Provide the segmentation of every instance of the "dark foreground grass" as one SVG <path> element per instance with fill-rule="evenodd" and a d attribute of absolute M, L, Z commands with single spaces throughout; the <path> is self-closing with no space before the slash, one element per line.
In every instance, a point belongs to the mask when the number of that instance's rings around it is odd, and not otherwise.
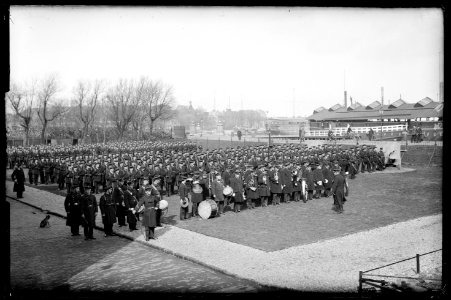
<path fill-rule="evenodd" d="M 442 168 L 438 167 L 417 169 L 411 172 L 401 173 L 386 173 L 358 174 L 357 178 L 350 181 L 350 194 L 344 206 L 344 214 L 337 214 L 331 210 L 333 199 L 327 198 L 315 199 L 306 203 L 300 202 L 283 203 L 275 207 L 269 206 L 265 208 L 259 207 L 253 210 L 242 209 L 240 213 L 227 212 L 219 218 L 213 218 L 206 220 L 194 218 L 184 221 L 179 221 L 179 199 L 176 195 L 168 198 L 169 210 L 163 219 L 164 223 L 176 226 L 210 236 L 249 246 L 266 251 L 274 251 L 298 245 L 311 243 L 326 239 L 330 239 L 395 223 L 442 212 Z M 62 196 L 66 193 L 58 191 L 56 185 L 39 185 L 36 187 Z"/>

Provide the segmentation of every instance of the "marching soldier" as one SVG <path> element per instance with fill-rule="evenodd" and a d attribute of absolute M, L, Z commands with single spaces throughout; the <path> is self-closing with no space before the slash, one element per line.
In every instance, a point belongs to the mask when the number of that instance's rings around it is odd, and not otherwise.
<path fill-rule="evenodd" d="M 323 187 L 324 179 L 323 174 L 321 168 L 322 168 L 320 164 L 319 163 L 315 163 L 316 168 L 313 171 L 313 177 L 315 189 L 315 193 L 314 197 L 315 199 L 319 199 L 320 198 L 322 193 L 324 190 L 324 185 Z"/>

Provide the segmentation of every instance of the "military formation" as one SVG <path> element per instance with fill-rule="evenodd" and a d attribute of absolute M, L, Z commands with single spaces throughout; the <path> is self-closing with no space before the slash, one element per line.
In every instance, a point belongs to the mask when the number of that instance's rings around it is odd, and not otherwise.
<path fill-rule="evenodd" d="M 129 212 L 145 193 L 145 187 L 157 181 L 156 190 L 170 197 L 176 193 L 180 196 L 180 220 L 198 215 L 198 203 L 210 198 L 217 202 L 218 208 L 215 215 L 221 216 L 227 206 L 239 213 L 243 204 L 249 209 L 271 205 L 278 205 L 282 202 L 301 201 L 306 202 L 315 198 L 333 196 L 334 171 L 338 171 L 345 179 L 345 185 L 348 186 L 347 178 L 354 179 L 358 173 L 381 171 L 385 169 L 385 155 L 381 148 L 377 150 L 375 146 L 364 145 L 347 148 L 327 144 L 311 147 L 301 144 L 279 144 L 217 149 L 204 151 L 194 143 L 186 141 L 150 141 L 64 146 L 55 145 L 22 147 L 8 147 L 8 158 L 11 164 L 22 163 L 28 168 L 29 184 L 42 184 L 57 183 L 60 190 L 66 190 L 69 196 L 74 192 L 83 195 L 87 193 L 97 194 L 104 193 L 103 198 L 112 198 L 110 205 L 115 207 L 115 220 L 121 226 L 126 226 L 125 219 L 129 218 L 130 231 L 136 228 Z M 134 196 L 125 201 L 128 190 Z M 192 204 L 191 214 L 188 213 L 188 204 Z M 140 214 L 133 214 L 138 219 Z"/>

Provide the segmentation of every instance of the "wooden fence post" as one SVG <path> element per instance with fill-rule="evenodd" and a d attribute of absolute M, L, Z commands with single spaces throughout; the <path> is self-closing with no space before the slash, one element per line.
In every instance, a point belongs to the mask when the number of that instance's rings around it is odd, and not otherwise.
<path fill-rule="evenodd" d="M 416 254 L 416 264 L 417 274 L 420 273 L 420 255 L 418 254 Z"/>

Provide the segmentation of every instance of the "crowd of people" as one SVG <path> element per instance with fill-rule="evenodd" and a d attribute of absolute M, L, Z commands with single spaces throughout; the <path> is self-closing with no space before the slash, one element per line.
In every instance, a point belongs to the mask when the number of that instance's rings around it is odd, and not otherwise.
<path fill-rule="evenodd" d="M 381 147 L 378 152 L 375 146 L 362 145 L 346 149 L 342 146 L 322 145 L 310 147 L 300 144 L 287 144 L 251 146 L 210 150 L 206 151 L 190 141 L 146 141 L 69 146 L 57 145 L 22 147 L 8 147 L 8 158 L 13 167 L 22 165 L 24 169 L 28 168 L 28 180 L 31 185 L 58 183 L 58 190 L 66 190 L 65 208 L 69 215 L 67 224 L 73 226 L 71 234 L 78 235 L 78 226 L 85 225 L 85 239 L 92 239 L 92 224 L 99 205 L 107 236 L 112 234 L 112 225 L 117 222 L 119 226 L 126 226 L 126 218 L 130 230 L 136 230 L 136 222 L 142 215 L 147 239 L 154 238 L 153 228 L 160 225 L 161 210 L 158 206 L 163 195 L 170 196 L 177 193 L 180 198 L 180 220 L 199 216 L 198 204 L 207 199 L 213 199 L 217 205 L 216 216 L 220 216 L 228 205 L 236 213 L 241 212 L 241 205 L 245 205 L 247 209 L 277 205 L 282 202 L 301 201 L 305 202 L 322 197 L 334 197 L 334 211 L 342 213 L 346 194 L 349 190 L 347 178 L 354 179 L 358 173 L 381 171 L 385 169 L 385 157 Z M 94 195 L 102 193 L 98 205 Z M 144 213 L 137 213 L 142 208 Z"/>
<path fill-rule="evenodd" d="M 419 143 L 423 141 L 423 132 L 421 127 L 416 125 L 415 124 L 411 130 L 411 143 Z"/>

